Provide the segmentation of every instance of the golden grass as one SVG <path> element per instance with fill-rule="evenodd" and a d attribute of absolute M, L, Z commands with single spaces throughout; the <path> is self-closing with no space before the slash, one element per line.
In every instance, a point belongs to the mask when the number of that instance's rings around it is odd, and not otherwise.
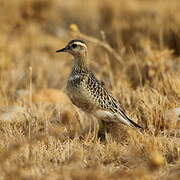
<path fill-rule="evenodd" d="M 180 4 L 178 0 L 172 0 L 170 4 L 169 0 L 156 0 L 109 1 L 82 0 L 74 1 L 22 0 L 0 1 L 0 20 L 1 24 L 0 33 L 0 179 L 104 179 L 180 179 L 180 143 L 179 118 L 172 114 L 171 110 L 180 106 L 180 35 Z M 109 132 L 104 140 L 96 138 L 96 120 L 73 107 L 64 93 L 66 81 L 72 62 L 68 55 L 59 55 L 54 52 L 65 45 L 69 39 L 82 37 L 88 41 L 90 61 L 90 67 L 97 76 L 116 97 L 129 116 L 145 128 L 145 135 L 141 136 L 132 130 L 119 124 L 109 124 L 108 128 Z M 168 117 L 164 116 L 170 111 Z M 71 34 L 69 28 L 72 23 L 71 30 Z M 78 26 L 80 32 L 76 31 Z"/>

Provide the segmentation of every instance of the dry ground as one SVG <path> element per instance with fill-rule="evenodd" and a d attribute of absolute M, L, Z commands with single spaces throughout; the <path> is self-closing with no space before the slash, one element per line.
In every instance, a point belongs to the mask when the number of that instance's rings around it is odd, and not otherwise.
<path fill-rule="evenodd" d="M 0 108 L 0 179 L 88 179 L 180 179 L 180 136 L 178 118 L 172 113 L 166 115 L 169 110 L 180 107 L 180 0 L 131 0 L 127 1 L 121 0 L 116 1 L 78 0 L 59 1 L 55 0 L 16 0 L 6 1 L 0 0 L 0 7 Z M 69 33 L 69 24 L 75 24 L 79 27 L 80 31 L 88 37 L 99 39 L 101 43 L 92 41 L 88 42 L 91 68 L 117 98 L 129 116 L 143 126 L 146 132 L 144 136 L 141 136 L 129 128 L 114 124 L 109 125 L 109 132 L 104 140 L 96 139 L 94 130 L 90 131 L 86 129 L 91 118 L 74 108 L 63 93 L 72 62 L 70 55 L 56 54 L 55 51 L 63 46 L 76 35 Z M 105 48 L 109 44 L 117 54 L 118 58 Z M 76 25 L 72 28 L 75 32 Z"/>

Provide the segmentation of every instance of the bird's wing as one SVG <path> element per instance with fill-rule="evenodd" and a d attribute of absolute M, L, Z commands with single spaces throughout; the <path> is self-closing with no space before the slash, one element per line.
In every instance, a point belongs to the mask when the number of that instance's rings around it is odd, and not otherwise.
<path fill-rule="evenodd" d="M 86 87 L 89 92 L 89 96 L 91 96 L 90 98 L 94 100 L 94 103 L 98 108 L 106 110 L 107 109 L 111 109 L 113 113 L 118 113 L 118 109 L 119 110 L 123 112 L 122 108 L 121 108 L 119 103 L 118 102 L 105 88 L 102 84 L 93 74 L 94 73 L 89 73 L 91 74 L 87 77 L 87 81 L 86 83 L 87 87 Z M 123 114 L 122 115 L 123 117 Z"/>
<path fill-rule="evenodd" d="M 96 114 L 97 116 L 101 116 L 103 119 L 107 119 L 109 121 L 113 121 L 117 122 L 118 121 L 131 127 L 138 128 L 136 129 L 142 130 L 142 127 L 137 124 L 134 122 L 126 115 L 118 102 L 105 88 L 97 79 L 93 74 L 94 73 L 91 73 L 87 80 L 88 87 L 87 88 L 91 97 L 92 100 L 93 98 L 93 104 L 96 105 L 97 109 Z"/>

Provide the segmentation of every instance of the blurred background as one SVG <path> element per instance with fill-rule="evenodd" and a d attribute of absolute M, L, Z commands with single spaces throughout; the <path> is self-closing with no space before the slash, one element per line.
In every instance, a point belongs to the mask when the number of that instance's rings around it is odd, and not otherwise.
<path fill-rule="evenodd" d="M 55 177 L 82 179 L 117 179 L 123 175 L 124 179 L 138 177 L 144 179 L 178 179 L 179 158 L 180 99 L 180 0 L 117 0 L 9 0 L 0 0 L 0 108 L 0 118 L 5 124 L 1 122 L 0 135 L 0 172 L 4 177 L 13 178 L 17 175 L 17 179 L 24 178 L 36 179 L 40 177 L 52 178 L 52 174 Z M 91 139 L 93 133 L 82 135 L 80 121 L 87 118 L 82 113 L 78 114 L 65 94 L 66 81 L 72 65 L 72 57 L 67 54 L 55 54 L 56 50 L 64 47 L 70 39 L 86 37 L 89 53 L 89 60 L 90 68 L 102 82 L 117 98 L 130 117 L 145 128 L 148 136 L 140 137 L 129 130 L 131 136 L 120 137 L 125 132 L 116 124 L 116 130 L 112 129 L 105 144 Z M 54 105 L 49 107 L 39 106 L 32 106 L 41 101 Z M 25 101 L 31 100 L 30 106 L 26 103 L 22 105 L 18 102 L 25 97 Z M 50 130 L 56 127 L 58 131 Z M 110 47 L 111 51 L 103 46 Z M 58 103 L 59 107 L 53 107 Z"/>

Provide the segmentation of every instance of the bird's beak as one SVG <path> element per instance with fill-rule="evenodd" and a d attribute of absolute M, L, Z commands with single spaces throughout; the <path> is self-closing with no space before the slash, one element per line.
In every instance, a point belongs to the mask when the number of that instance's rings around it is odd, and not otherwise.
<path fill-rule="evenodd" d="M 67 52 L 69 50 L 69 46 L 66 46 L 66 47 L 56 51 L 56 53 L 61 52 Z"/>

